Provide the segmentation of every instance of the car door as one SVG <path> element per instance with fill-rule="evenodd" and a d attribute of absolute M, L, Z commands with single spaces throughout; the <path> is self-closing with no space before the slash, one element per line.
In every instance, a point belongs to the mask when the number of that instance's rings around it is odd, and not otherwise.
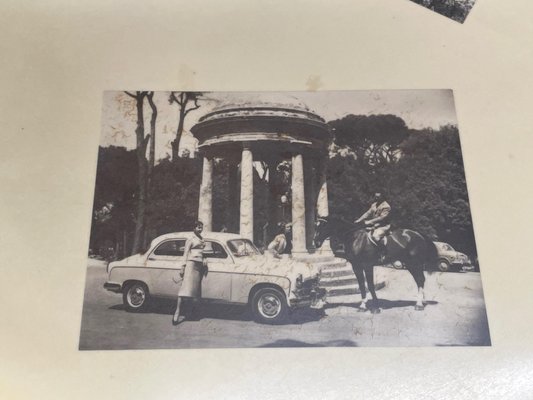
<path fill-rule="evenodd" d="M 151 281 L 147 283 L 149 287 L 150 294 L 154 296 L 171 297 L 177 297 L 181 281 L 179 274 L 183 266 L 184 260 L 183 258 L 186 239 L 172 239 L 166 240 L 159 244 L 149 255 L 147 261 L 147 268 Z"/>
<path fill-rule="evenodd" d="M 208 275 L 202 280 L 202 298 L 226 301 L 231 301 L 231 288 L 232 278 L 233 260 L 221 244 L 215 241 L 206 240 L 206 246 L 204 250 L 204 254 L 207 259 L 208 267 Z"/>

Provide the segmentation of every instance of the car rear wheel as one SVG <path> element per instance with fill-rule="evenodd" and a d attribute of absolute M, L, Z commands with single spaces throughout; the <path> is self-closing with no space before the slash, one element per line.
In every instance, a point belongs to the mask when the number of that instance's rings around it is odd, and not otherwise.
<path fill-rule="evenodd" d="M 441 272 L 446 272 L 450 270 L 450 264 L 445 260 L 439 260 L 439 262 L 438 267 Z"/>
<path fill-rule="evenodd" d="M 123 302 L 125 307 L 127 311 L 132 312 L 145 310 L 149 301 L 149 295 L 147 286 L 141 282 L 135 282 L 128 284 L 123 293 Z"/>
<path fill-rule="evenodd" d="M 261 288 L 252 297 L 251 305 L 254 318 L 257 322 L 268 324 L 278 324 L 283 322 L 286 320 L 288 313 L 288 308 L 285 294 L 277 288 Z"/>

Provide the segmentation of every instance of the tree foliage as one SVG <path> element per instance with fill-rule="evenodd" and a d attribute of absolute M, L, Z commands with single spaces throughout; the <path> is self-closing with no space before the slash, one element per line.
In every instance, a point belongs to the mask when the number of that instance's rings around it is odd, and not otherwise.
<path fill-rule="evenodd" d="M 123 256 L 129 254 L 131 247 L 129 239 L 132 235 L 134 226 L 135 195 L 137 188 L 137 159 L 134 151 L 129 151 L 122 147 L 109 146 L 105 148 L 99 147 L 95 187 L 95 192 L 93 204 L 93 213 L 90 242 L 90 247 L 93 253 L 99 253 L 108 257 L 112 254 L 104 254 L 111 248 L 116 256 Z"/>
<path fill-rule="evenodd" d="M 337 146 L 351 149 L 355 153 L 356 159 L 364 163 L 375 165 L 396 160 L 398 154 L 399 146 L 408 136 L 408 129 L 404 121 L 400 118 L 394 115 L 372 115 L 368 116 L 354 115 L 349 115 L 338 120 L 330 122 L 335 138 L 335 142 Z"/>
<path fill-rule="evenodd" d="M 458 131 L 455 126 L 446 126 L 436 131 L 430 130 L 413 130 L 401 133 L 402 141 L 398 142 L 393 129 L 389 135 L 374 135 L 370 133 L 386 124 L 389 116 L 376 116 L 372 119 L 350 116 L 339 120 L 330 122 L 332 126 L 343 126 L 340 136 L 336 128 L 335 142 L 337 146 L 346 148 L 348 152 L 338 151 L 330 160 L 328 168 L 328 186 L 332 213 L 348 219 L 355 219 L 369 208 L 374 191 L 383 191 L 389 195 L 389 201 L 393 209 L 392 218 L 395 226 L 414 229 L 435 240 L 438 239 L 449 243 L 458 249 L 475 257 L 476 251 Z M 361 150 L 361 142 L 364 146 L 381 145 L 386 144 L 387 137 L 391 139 L 396 150 L 394 159 L 376 163 Z M 366 120 L 364 129 L 359 128 L 361 119 Z M 375 127 L 367 126 L 375 123 Z M 377 143 L 371 144 L 375 138 Z"/>

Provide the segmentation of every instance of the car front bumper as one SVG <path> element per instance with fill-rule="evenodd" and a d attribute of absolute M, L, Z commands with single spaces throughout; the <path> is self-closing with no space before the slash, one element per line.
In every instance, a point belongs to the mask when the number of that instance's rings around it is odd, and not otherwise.
<path fill-rule="evenodd" d="M 451 267 L 455 269 L 469 271 L 469 270 L 473 270 L 474 268 L 470 263 L 460 260 L 451 260 L 450 263 Z"/>
<path fill-rule="evenodd" d="M 320 304 L 325 300 L 326 294 L 326 289 L 317 287 L 314 287 L 309 290 L 302 289 L 294 291 L 295 297 L 290 299 L 289 300 L 291 308 L 310 307 L 315 307 Z"/>

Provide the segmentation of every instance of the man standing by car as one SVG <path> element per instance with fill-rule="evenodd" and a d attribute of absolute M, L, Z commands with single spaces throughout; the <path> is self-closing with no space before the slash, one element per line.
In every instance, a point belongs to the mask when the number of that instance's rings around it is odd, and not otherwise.
<path fill-rule="evenodd" d="M 377 246 L 380 257 L 383 261 L 385 254 L 385 246 L 382 240 L 385 235 L 389 232 L 391 227 L 390 222 L 391 205 L 387 202 L 383 192 L 379 191 L 374 193 L 374 201 L 369 208 L 361 217 L 354 221 L 356 224 L 364 221 L 365 226 L 371 228 L 372 230 L 371 236 Z"/>

